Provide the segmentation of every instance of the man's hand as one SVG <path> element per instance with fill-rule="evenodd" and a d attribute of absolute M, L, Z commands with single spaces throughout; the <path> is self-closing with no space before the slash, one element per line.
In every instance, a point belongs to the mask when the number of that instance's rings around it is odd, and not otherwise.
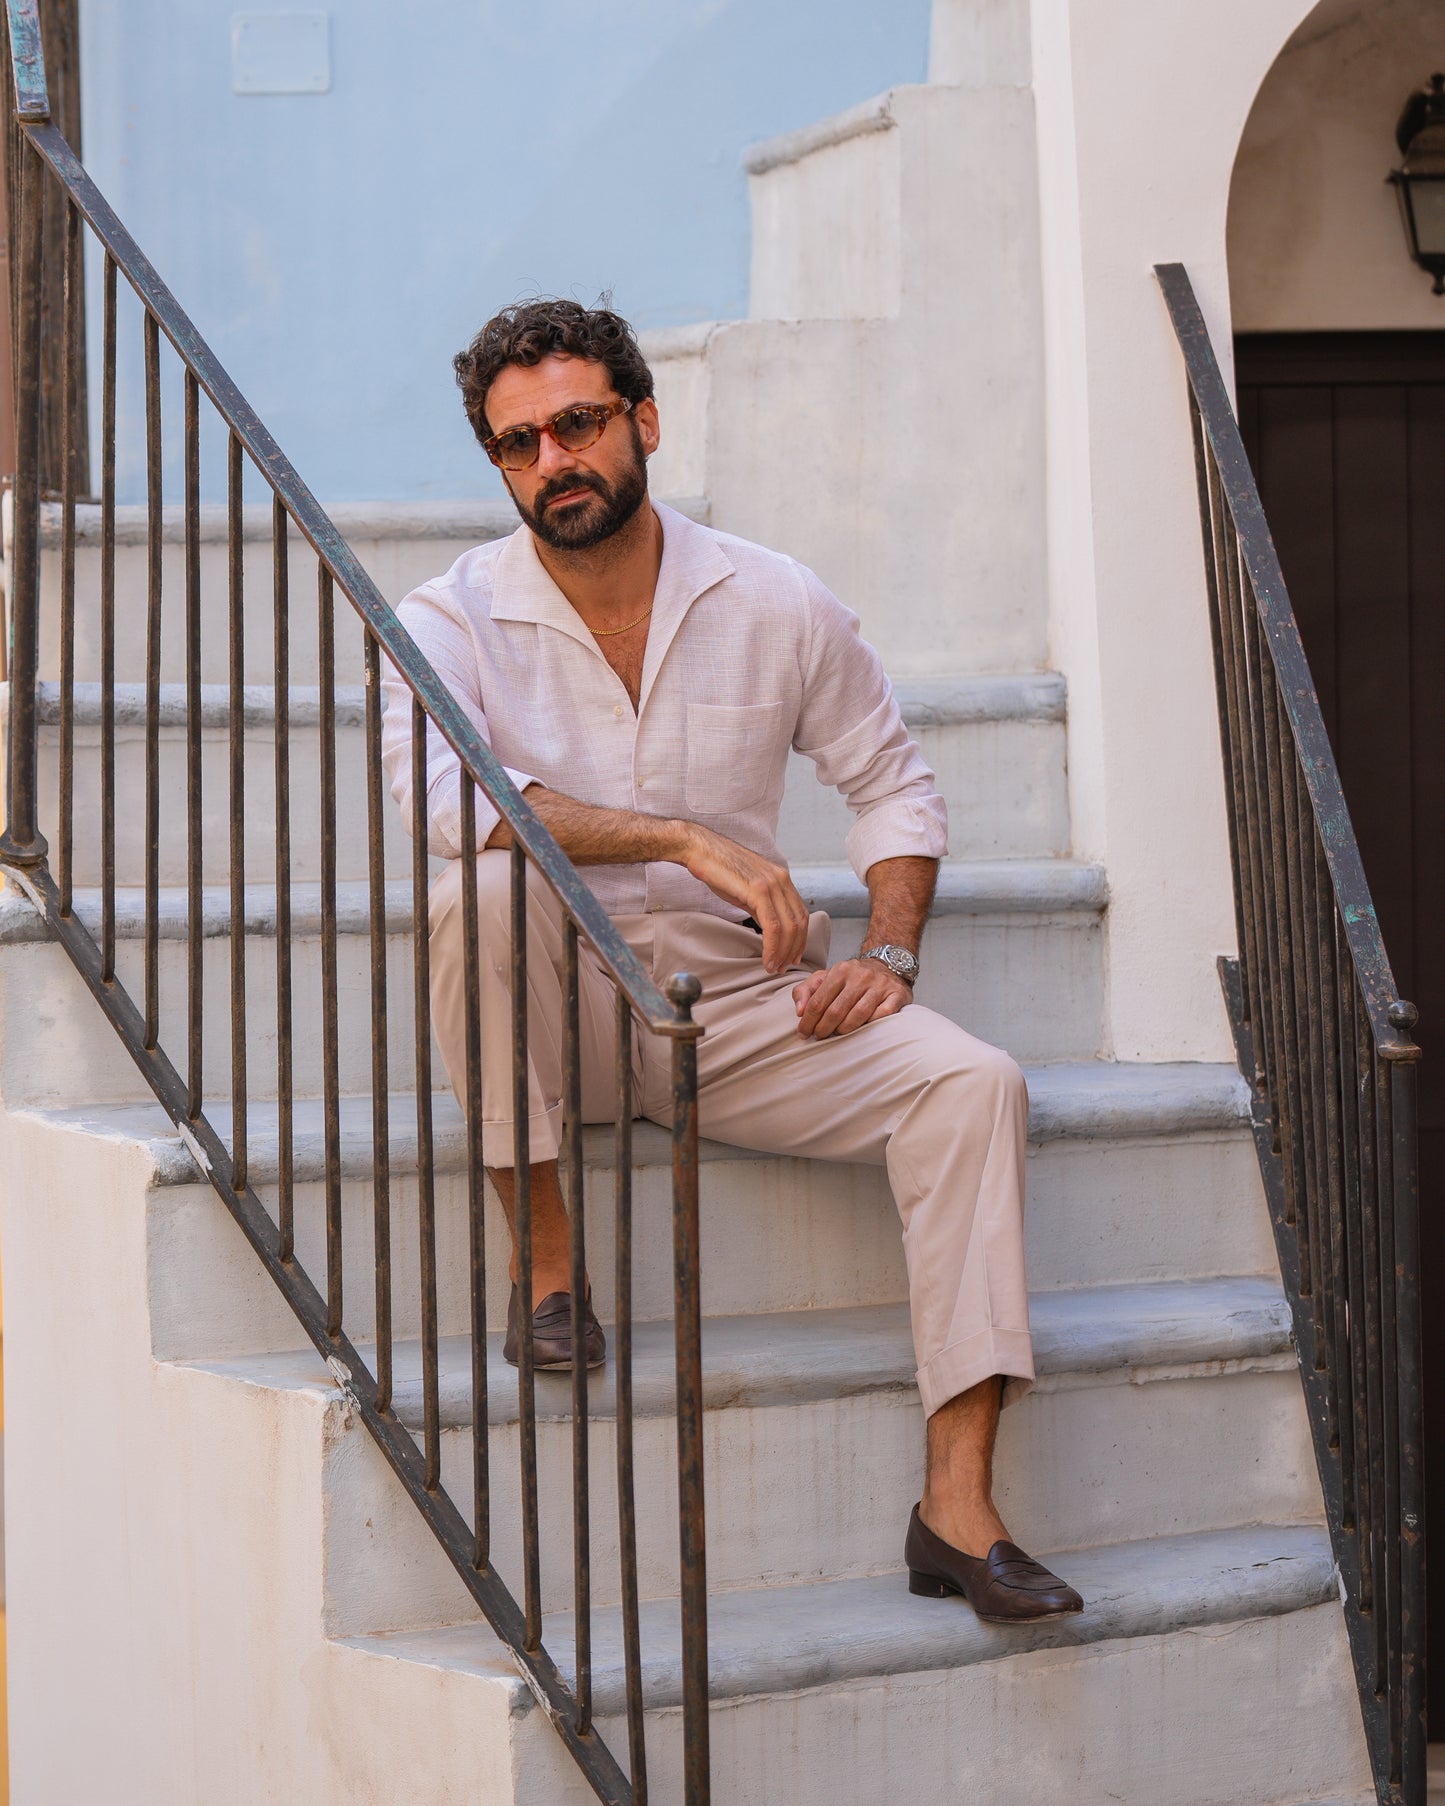
<path fill-rule="evenodd" d="M 768 859 L 697 823 L 682 823 L 685 839 L 681 864 L 720 897 L 746 910 L 763 930 L 763 963 L 768 972 L 776 975 L 801 962 L 807 939 L 809 911 L 792 881 L 786 865 Z"/>
<path fill-rule="evenodd" d="M 821 1039 L 855 1030 L 876 1019 L 893 1015 L 912 1001 L 912 987 L 879 960 L 854 958 L 841 961 L 809 976 L 793 987 L 792 994 L 799 1017 L 799 1035 L 805 1038 Z"/>

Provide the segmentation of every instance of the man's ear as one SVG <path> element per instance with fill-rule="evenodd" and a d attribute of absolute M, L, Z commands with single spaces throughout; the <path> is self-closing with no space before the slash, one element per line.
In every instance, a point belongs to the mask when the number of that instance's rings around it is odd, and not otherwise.
<path fill-rule="evenodd" d="M 660 422 L 655 399 L 650 397 L 636 403 L 633 413 L 645 457 L 650 457 L 660 444 Z"/>

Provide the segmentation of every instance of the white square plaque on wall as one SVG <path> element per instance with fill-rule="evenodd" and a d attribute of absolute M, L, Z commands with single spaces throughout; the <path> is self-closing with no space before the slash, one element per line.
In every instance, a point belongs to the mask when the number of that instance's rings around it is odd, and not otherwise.
<path fill-rule="evenodd" d="M 234 13 L 231 23 L 232 91 L 241 95 L 326 93 L 331 88 L 329 13 L 312 11 Z"/>

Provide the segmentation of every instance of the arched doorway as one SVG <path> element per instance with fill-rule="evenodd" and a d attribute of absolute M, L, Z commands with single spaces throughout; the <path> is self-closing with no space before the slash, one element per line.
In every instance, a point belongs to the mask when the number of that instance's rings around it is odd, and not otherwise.
<path fill-rule="evenodd" d="M 1231 189 L 1228 240 L 1240 420 L 1302 630 L 1397 983 L 1421 1008 L 1420 1122 L 1425 1322 L 1427 1538 L 1430 1552 L 1430 1735 L 1445 1738 L 1445 1321 L 1427 1307 L 1433 1281 L 1445 1281 L 1445 772 L 1445 326 L 1445 302 L 1409 258 L 1386 172 L 1398 162 L 1394 125 L 1407 96 L 1445 65 L 1445 17 L 1437 0 L 1322 0 L 1287 43 L 1261 86 L 1242 138 Z"/>

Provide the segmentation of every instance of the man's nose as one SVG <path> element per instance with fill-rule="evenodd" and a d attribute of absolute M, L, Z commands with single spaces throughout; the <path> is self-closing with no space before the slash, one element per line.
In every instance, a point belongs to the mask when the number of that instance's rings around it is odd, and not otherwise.
<path fill-rule="evenodd" d="M 543 478 L 575 468 L 578 464 L 577 457 L 560 446 L 550 433 L 544 432 L 541 436 L 537 467 L 539 476 Z"/>

